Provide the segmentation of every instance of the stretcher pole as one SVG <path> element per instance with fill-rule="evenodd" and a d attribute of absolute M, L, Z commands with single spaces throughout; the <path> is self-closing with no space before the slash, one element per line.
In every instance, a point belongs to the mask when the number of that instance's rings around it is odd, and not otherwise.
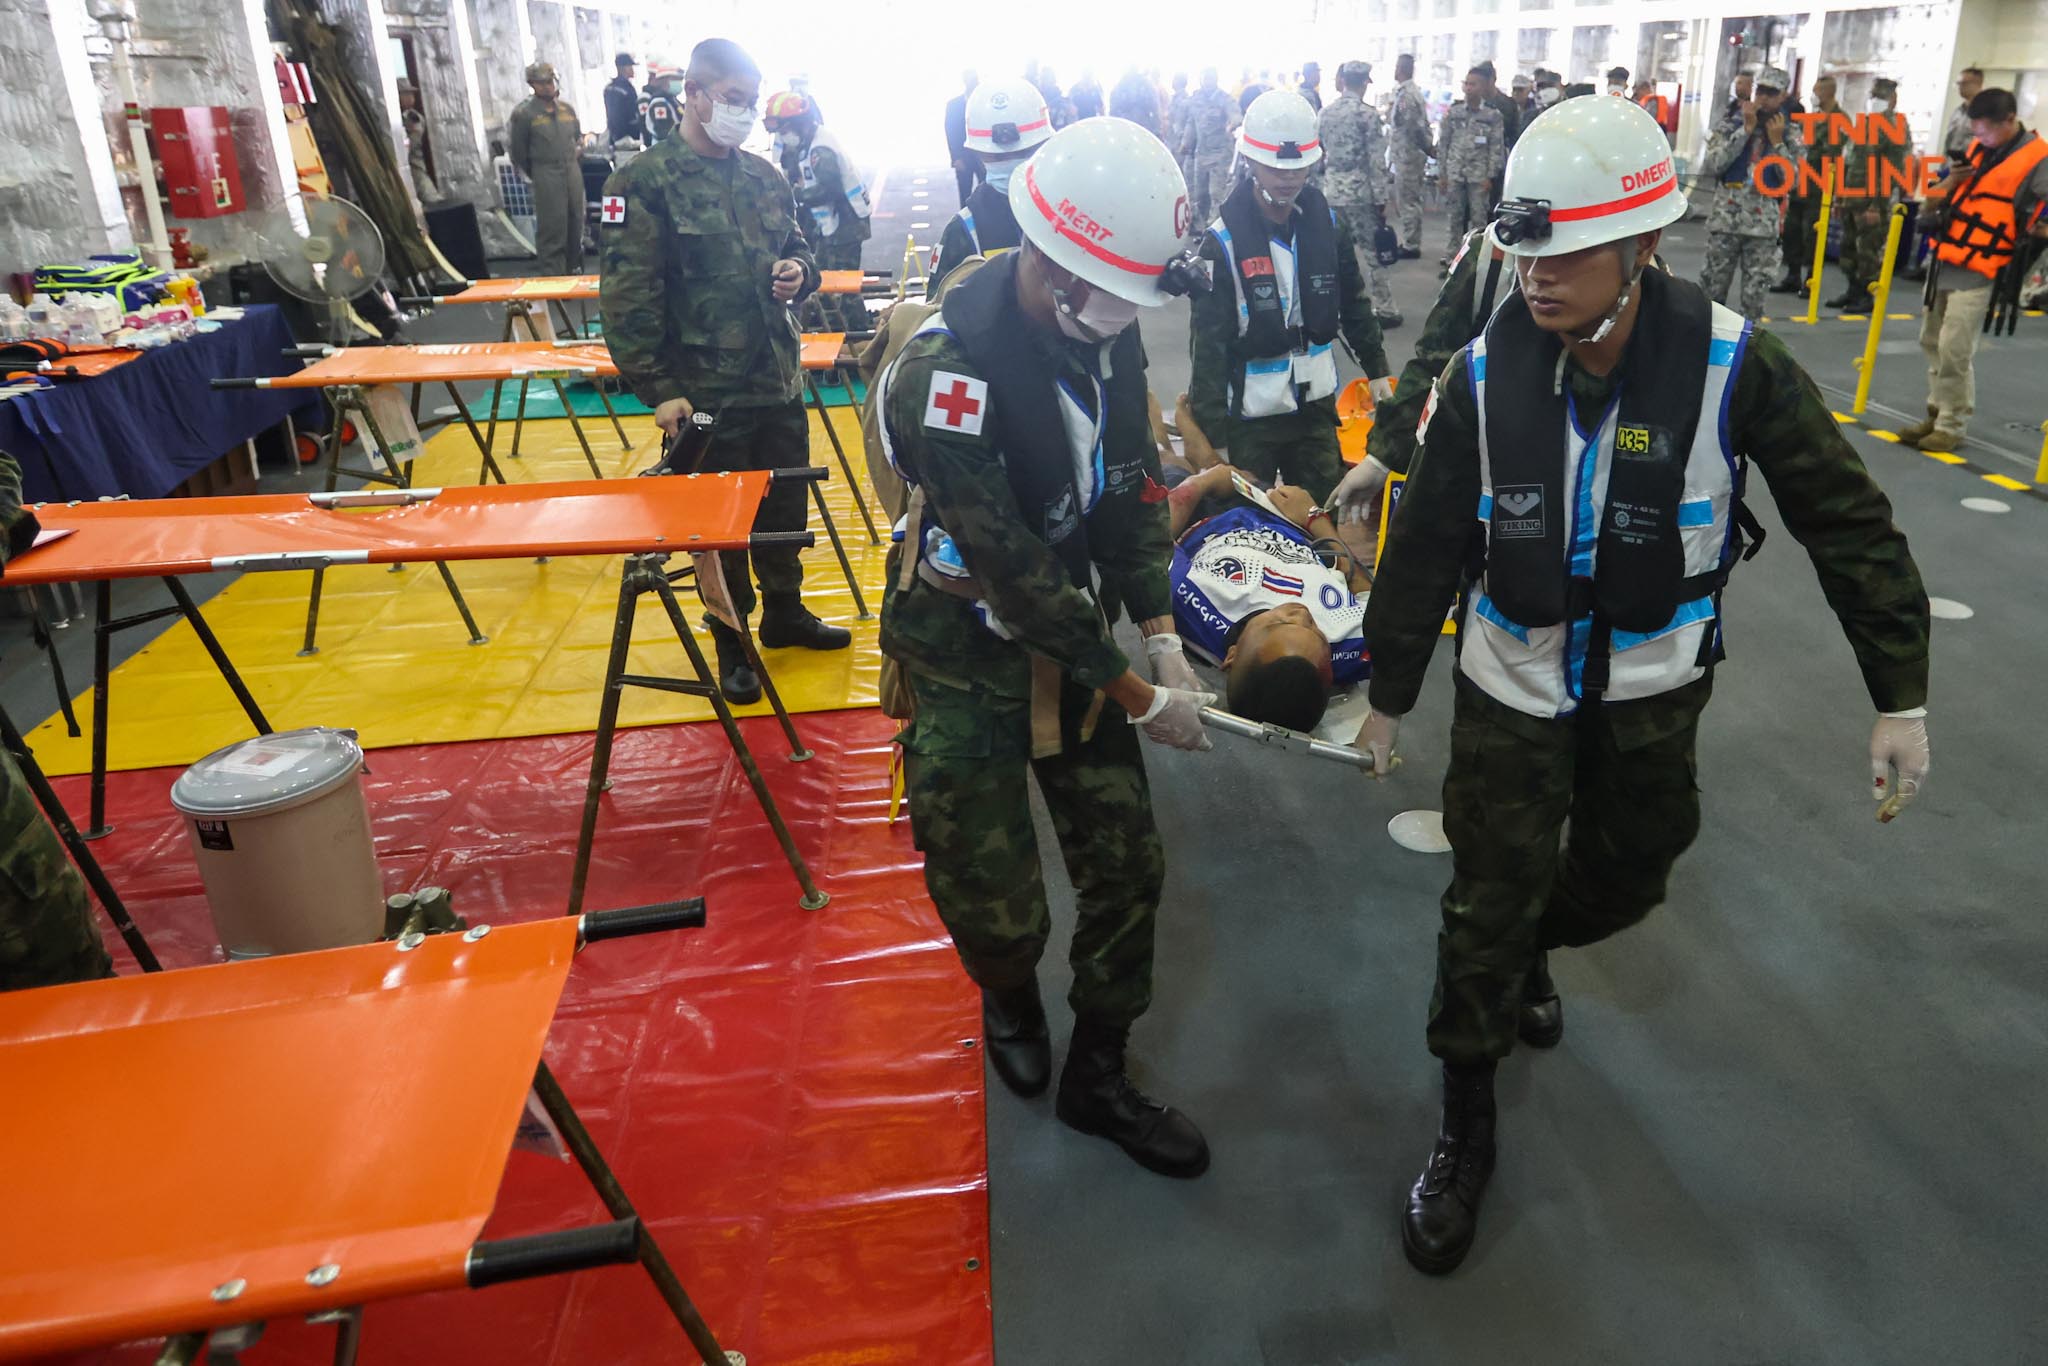
<path fill-rule="evenodd" d="M 864 620 L 870 616 L 857 577 L 852 568 L 834 519 L 824 499 L 819 482 L 812 482 L 811 495 L 823 522 L 850 591 L 856 603 L 858 617 Z"/>
<path fill-rule="evenodd" d="M 502 485 L 508 482 L 502 470 L 495 461 L 487 439 L 468 410 L 453 382 L 444 380 L 443 385 L 460 419 L 467 428 L 481 455 L 482 463 L 477 482 L 482 485 L 489 476 Z"/>
<path fill-rule="evenodd" d="M 806 369 L 804 376 L 806 389 L 832 446 L 869 536 L 871 545 L 880 545 L 876 526 L 842 444 L 822 399 L 822 395 L 812 373 Z M 860 615 L 867 615 L 864 609 Z"/>
<path fill-rule="evenodd" d="M 544 1060 L 537 1065 L 533 1091 L 609 1213 L 617 1220 L 633 1219 L 637 1227 L 636 1257 L 702 1360 L 710 1366 L 726 1366 L 728 1358 L 657 1243 Z"/>
<path fill-rule="evenodd" d="M 1866 409 L 1876 363 L 1881 332 L 1885 321 L 1895 261 L 1904 225 L 1906 210 L 1904 204 L 1896 204 L 1891 210 L 1879 277 L 1873 289 L 1873 301 L 1864 350 L 1859 365 L 1859 374 L 1852 415 L 1860 418 Z"/>
<path fill-rule="evenodd" d="M 162 971 L 162 967 L 113 886 L 76 827 L 25 740 L 4 709 L 0 707 L 0 742 L 15 760 L 29 786 L 58 835 L 142 970 L 146 972 Z"/>

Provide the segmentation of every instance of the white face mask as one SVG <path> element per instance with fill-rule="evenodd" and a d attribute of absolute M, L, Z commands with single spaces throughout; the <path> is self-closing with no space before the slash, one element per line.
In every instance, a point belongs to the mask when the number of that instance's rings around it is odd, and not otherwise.
<path fill-rule="evenodd" d="M 758 113 L 753 107 L 737 108 L 714 99 L 711 119 L 705 126 L 707 135 L 718 145 L 729 148 L 737 148 L 753 133 Z"/>
<path fill-rule="evenodd" d="M 1868 100 L 1867 109 L 1870 113 L 1887 113 L 1891 111 L 1892 100 L 1873 97 Z"/>
<path fill-rule="evenodd" d="M 999 193 L 1007 193 L 1010 181 L 1019 162 L 1009 161 L 996 163 L 985 163 L 984 168 L 985 181 L 991 189 Z"/>
<path fill-rule="evenodd" d="M 1077 312 L 1071 308 L 1067 291 L 1055 288 L 1052 292 L 1055 306 L 1056 321 L 1060 331 L 1070 339 L 1092 345 L 1101 345 L 1112 339 L 1137 319 L 1140 306 L 1099 289 L 1092 290 L 1086 305 Z"/>
<path fill-rule="evenodd" d="M 1609 85 L 1607 88 L 1609 95 L 1616 96 L 1622 96 L 1626 94 L 1625 88 L 1620 85 Z"/>
<path fill-rule="evenodd" d="M 1546 107 L 1556 104 L 1560 100 L 1562 93 L 1561 88 L 1554 86 L 1545 86 L 1536 91 L 1536 102 L 1539 106 Z"/>
<path fill-rule="evenodd" d="M 793 130 L 785 130 L 778 135 L 781 146 L 790 151 L 800 150 L 802 146 L 802 139 L 800 134 Z"/>

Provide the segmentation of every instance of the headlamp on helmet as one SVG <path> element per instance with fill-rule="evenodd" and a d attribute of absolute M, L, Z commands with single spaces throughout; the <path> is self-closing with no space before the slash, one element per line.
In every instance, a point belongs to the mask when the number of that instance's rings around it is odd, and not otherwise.
<path fill-rule="evenodd" d="M 1543 199 L 1514 198 L 1501 200 L 1495 217 L 1494 236 L 1502 246 L 1511 246 L 1524 242 L 1540 242 L 1548 240 L 1551 233 L 1551 202 Z"/>
<path fill-rule="evenodd" d="M 1163 269 L 1159 282 L 1160 293 L 1177 297 L 1210 293 L 1214 288 L 1213 262 L 1200 256 L 1196 249 L 1190 248 L 1167 262 Z"/>

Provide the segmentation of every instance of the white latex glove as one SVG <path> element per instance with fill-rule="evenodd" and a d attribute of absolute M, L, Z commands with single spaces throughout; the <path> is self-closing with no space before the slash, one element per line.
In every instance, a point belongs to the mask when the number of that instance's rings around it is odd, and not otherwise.
<path fill-rule="evenodd" d="M 1206 751 L 1214 748 L 1202 723 L 1201 710 L 1218 699 L 1214 693 L 1155 686 L 1152 704 L 1144 715 L 1131 717 L 1133 724 L 1139 725 L 1150 740 L 1183 750 Z"/>
<path fill-rule="evenodd" d="M 1368 454 L 1344 475 L 1334 490 L 1333 500 L 1339 511 L 1339 521 L 1347 523 L 1364 523 L 1373 502 L 1389 478 L 1390 470 Z"/>
<path fill-rule="evenodd" d="M 1392 375 L 1370 379 L 1368 389 L 1376 405 L 1392 402 L 1395 395 L 1395 387 Z"/>
<path fill-rule="evenodd" d="M 1201 681 L 1185 656 L 1183 640 L 1177 633 L 1161 632 L 1144 638 L 1154 685 L 1195 693 L 1201 690 Z"/>
<path fill-rule="evenodd" d="M 1880 714 L 1873 729 L 1869 745 L 1874 798 L 1878 801 L 1877 818 L 1882 824 L 1891 822 L 1916 796 L 1929 771 L 1931 762 L 1925 707 L 1895 714 Z"/>
<path fill-rule="evenodd" d="M 1401 760 L 1395 750 L 1400 718 L 1372 708 L 1367 715 L 1353 747 L 1366 751 L 1372 760 L 1371 775 L 1377 780 L 1384 779 L 1400 766 Z"/>

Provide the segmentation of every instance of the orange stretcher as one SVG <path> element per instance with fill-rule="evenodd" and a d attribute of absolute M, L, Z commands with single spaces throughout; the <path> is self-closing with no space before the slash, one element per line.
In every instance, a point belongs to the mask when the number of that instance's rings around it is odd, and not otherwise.
<path fill-rule="evenodd" d="M 594 274 L 569 276 L 515 277 L 470 282 L 464 290 L 438 298 L 438 302 L 446 304 L 498 304 L 566 299 L 593 299 L 599 296 L 599 277 Z"/>
<path fill-rule="evenodd" d="M 616 715 L 625 667 L 635 605 L 641 593 L 659 592 L 692 666 L 693 678 L 647 681 L 643 685 L 707 698 L 717 713 L 808 901 L 823 904 L 674 597 L 673 583 L 693 573 L 695 567 L 668 574 L 663 567 L 669 555 L 813 543 L 809 532 L 755 533 L 751 525 L 772 482 L 785 479 L 816 482 L 825 469 L 687 474 L 656 478 L 428 489 L 412 488 L 214 498 L 31 505 L 43 529 L 42 543 L 10 562 L 7 577 L 15 584 L 91 581 L 97 589 L 90 839 L 106 833 L 105 800 L 111 672 L 109 640 L 119 630 L 180 614 L 188 621 L 259 734 L 273 729 L 178 576 L 215 571 L 314 570 L 302 655 L 314 653 L 324 572 L 331 564 L 434 563 L 476 645 L 486 643 L 447 565 L 450 561 L 537 556 L 622 554 L 627 556 L 593 771 L 604 772 Z M 119 619 L 112 616 L 113 579 L 160 576 L 176 605 Z M 796 759 L 809 758 L 742 619 L 736 629 Z M 591 784 L 578 859 L 578 892 L 594 834 L 601 775 Z"/>
<path fill-rule="evenodd" d="M 298 1314 L 339 1323 L 341 1361 L 354 1361 L 363 1306 L 372 1301 L 625 1263 L 643 1266 L 705 1363 L 727 1359 L 542 1058 L 551 1020 L 578 948 L 609 937 L 703 925 L 701 899 L 305 953 L 0 994 L 0 1068 L 19 1122 L 0 1126 L 0 1168 L 15 1175 L 0 1206 L 0 1361 L 170 1336 L 167 1358 L 191 1361 L 212 1331 Z M 613 1223 L 480 1242 L 531 1092 L 605 1204 Z"/>
<path fill-rule="evenodd" d="M 834 425 L 830 420 L 816 376 L 821 372 L 833 371 L 853 363 L 846 343 L 871 338 L 873 333 L 816 332 L 802 334 L 800 338 L 800 358 L 808 398 L 826 433 L 841 467 L 844 472 L 872 544 L 880 544 L 877 528 Z M 858 272 L 827 272 L 831 274 L 854 275 Z"/>
<path fill-rule="evenodd" d="M 251 379 L 214 379 L 214 387 L 319 388 L 326 390 L 337 420 L 330 426 L 328 460 L 330 489 L 339 473 L 405 485 L 389 442 L 369 411 L 366 391 L 383 385 L 414 385 L 414 415 L 417 419 L 419 386 L 441 385 L 479 448 L 483 463 L 478 482 L 488 477 L 506 482 L 494 458 L 500 400 L 506 381 L 518 381 L 520 388 L 510 456 L 519 456 L 529 385 L 538 380 L 552 384 L 594 477 L 603 477 L 584 427 L 564 387 L 564 380 L 615 378 L 619 373 L 603 342 L 568 343 L 534 340 L 345 348 L 305 348 L 316 359 L 292 374 Z M 343 470 L 339 465 L 344 414 L 358 417 L 370 434 L 386 470 Z M 488 430 L 480 430 L 454 385 L 470 381 L 493 381 Z M 601 383 L 596 389 L 624 450 L 632 445 Z"/>

